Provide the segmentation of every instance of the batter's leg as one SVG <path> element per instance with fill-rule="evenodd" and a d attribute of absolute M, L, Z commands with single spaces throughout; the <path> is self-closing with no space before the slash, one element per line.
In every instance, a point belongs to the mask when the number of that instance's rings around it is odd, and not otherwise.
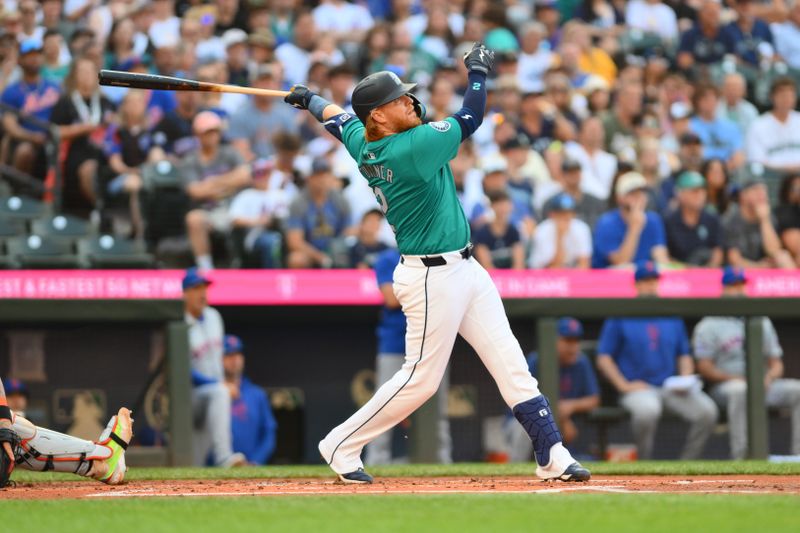
<path fill-rule="evenodd" d="M 346 421 L 332 430 L 318 445 L 323 458 L 335 472 L 341 475 L 355 472 L 363 466 L 360 456 L 365 445 L 407 417 L 436 392 L 447 365 L 467 301 L 463 272 L 460 268 L 461 263 L 435 267 L 416 267 L 400 265 L 395 272 L 395 293 L 407 317 L 406 358 L 402 368 L 392 379 L 378 389 L 373 397 Z"/>
<path fill-rule="evenodd" d="M 366 464 L 371 466 L 374 465 L 383 465 L 392 463 L 392 437 L 393 431 L 390 429 L 375 438 L 366 448 Z M 383 353 L 377 355 L 376 362 L 376 386 L 381 386 L 389 381 L 395 374 L 401 370 L 404 362 L 404 358 L 403 354 L 389 354 Z"/>
<path fill-rule="evenodd" d="M 532 441 L 537 463 L 537 475 L 545 479 L 588 480 L 589 472 L 581 467 L 562 444 L 562 439 L 546 398 L 540 393 L 536 380 L 531 376 L 520 346 L 511 329 L 499 294 L 487 271 L 474 258 L 465 262 L 470 272 L 472 292 L 467 310 L 458 331 L 475 350 L 496 382 L 505 401 L 513 410 L 515 416 L 525 429 Z"/>

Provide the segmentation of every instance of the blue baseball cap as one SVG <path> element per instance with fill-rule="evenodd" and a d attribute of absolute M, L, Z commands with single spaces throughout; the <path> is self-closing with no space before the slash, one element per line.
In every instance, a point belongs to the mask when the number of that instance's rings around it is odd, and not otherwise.
<path fill-rule="evenodd" d="M 22 41 L 19 46 L 19 54 L 24 55 L 31 52 L 42 52 L 42 42 L 38 39 L 30 38 Z"/>
<path fill-rule="evenodd" d="M 581 338 L 583 335 L 583 327 L 580 321 L 571 317 L 563 317 L 558 322 L 557 328 L 559 336 L 573 338 Z"/>
<path fill-rule="evenodd" d="M 3 384 L 5 389 L 6 397 L 15 394 L 20 394 L 26 397 L 29 397 L 29 392 L 27 387 L 21 380 L 10 378 L 3 381 Z"/>
<path fill-rule="evenodd" d="M 575 211 L 577 206 L 573 197 L 565 192 L 560 192 L 552 197 L 547 203 L 547 211 Z"/>
<path fill-rule="evenodd" d="M 210 285 L 212 282 L 201 274 L 198 268 L 194 267 L 187 269 L 182 282 L 182 287 L 184 291 L 188 289 L 196 287 L 200 285 Z"/>
<path fill-rule="evenodd" d="M 660 278 L 660 273 L 655 263 L 651 261 L 646 261 L 638 264 L 635 272 L 635 281 L 637 282 L 645 280 L 654 279 Z"/>
<path fill-rule="evenodd" d="M 224 338 L 224 354 L 226 355 L 238 353 L 243 353 L 243 344 L 241 340 L 238 336 L 234 335 L 226 335 Z"/>
<path fill-rule="evenodd" d="M 744 284 L 748 281 L 744 271 L 742 268 L 738 268 L 729 266 L 724 268 L 722 278 L 722 284 L 725 286 L 740 284 Z"/>

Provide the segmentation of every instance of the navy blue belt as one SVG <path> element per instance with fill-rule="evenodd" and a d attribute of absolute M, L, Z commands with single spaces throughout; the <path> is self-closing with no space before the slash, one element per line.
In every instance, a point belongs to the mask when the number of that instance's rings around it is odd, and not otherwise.
<path fill-rule="evenodd" d="M 447 264 L 446 260 L 441 254 L 436 256 L 425 256 L 419 258 L 423 265 L 427 267 L 443 266 Z M 470 242 L 466 247 L 459 252 L 463 259 L 468 260 L 473 255 L 473 246 Z M 403 257 L 401 257 L 401 263 L 405 262 Z"/>

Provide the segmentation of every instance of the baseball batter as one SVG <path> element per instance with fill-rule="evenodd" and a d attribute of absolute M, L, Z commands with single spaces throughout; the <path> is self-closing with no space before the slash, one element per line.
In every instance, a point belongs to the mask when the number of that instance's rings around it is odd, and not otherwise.
<path fill-rule="evenodd" d="M 2 382 L 0 380 L 0 488 L 4 487 L 8 482 L 15 465 L 28 470 L 42 471 L 70 472 L 81 476 L 93 478 L 108 484 L 115 485 L 123 482 L 127 469 L 124 455 L 132 435 L 132 420 L 130 411 L 124 407 L 112 418 L 96 442 L 88 441 L 36 426 L 26 419 L 13 413 L 8 407 Z"/>
<path fill-rule="evenodd" d="M 459 203 L 449 161 L 455 157 L 459 144 L 473 134 L 482 122 L 486 101 L 486 78 L 493 65 L 493 53 L 477 42 L 464 58 L 469 80 L 462 108 L 445 120 L 423 124 L 424 106 L 410 92 L 416 85 L 404 83 L 392 72 L 380 72 L 367 76 L 355 88 L 351 99 L 356 118 L 302 86 L 294 86 L 285 101 L 298 108 L 309 110 L 332 134 L 342 141 L 372 188 L 378 203 L 395 231 L 401 259 L 394 273 L 393 290 L 407 318 L 406 355 L 402 368 L 359 410 L 319 442 L 320 454 L 344 483 L 372 483 L 372 477 L 364 471 L 360 455 L 365 445 L 403 420 L 435 393 L 445 371 L 457 333 L 472 345 L 496 382 L 503 397 L 532 440 L 538 466 L 535 473 L 541 478 L 585 482 L 591 475 L 566 451 L 546 398 L 539 392 L 537 383 L 528 370 L 520 345 L 513 335 L 498 292 L 487 272 L 472 257 L 469 225 Z"/>

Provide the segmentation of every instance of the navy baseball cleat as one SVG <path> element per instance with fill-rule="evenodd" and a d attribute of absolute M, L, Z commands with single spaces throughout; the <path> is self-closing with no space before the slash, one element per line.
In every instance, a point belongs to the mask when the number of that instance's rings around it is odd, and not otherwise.
<path fill-rule="evenodd" d="M 570 464 L 563 473 L 555 477 L 548 479 L 557 480 L 568 482 L 585 482 L 590 480 L 591 476 L 590 471 L 577 462 Z"/>
<path fill-rule="evenodd" d="M 345 474 L 339 474 L 339 479 L 343 482 L 349 484 L 373 484 L 373 477 L 365 472 L 363 468 L 360 468 L 355 471 Z"/>

